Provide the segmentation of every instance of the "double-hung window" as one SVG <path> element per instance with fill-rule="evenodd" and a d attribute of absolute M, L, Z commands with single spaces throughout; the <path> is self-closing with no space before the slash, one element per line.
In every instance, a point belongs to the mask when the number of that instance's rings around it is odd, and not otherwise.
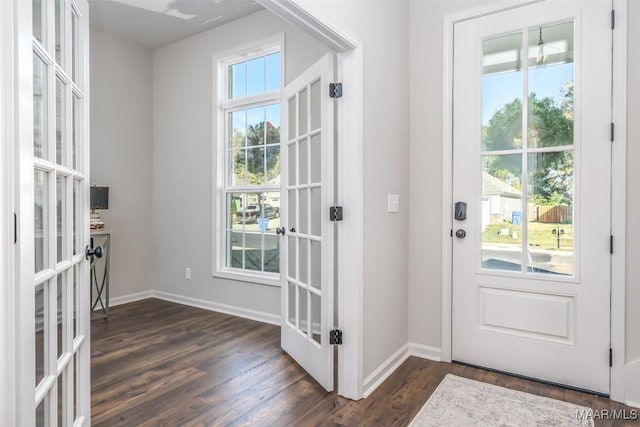
<path fill-rule="evenodd" d="M 217 175 L 219 212 L 218 225 L 216 271 L 218 275 L 271 284 L 279 283 L 280 258 L 279 237 L 275 232 L 280 225 L 281 188 L 280 183 L 280 91 L 282 79 L 282 64 L 280 43 L 225 58 L 218 63 L 219 90 L 222 94 L 219 103 L 219 126 L 224 126 L 224 132 L 219 132 L 218 149 L 219 156 L 218 167 L 223 169 Z"/>

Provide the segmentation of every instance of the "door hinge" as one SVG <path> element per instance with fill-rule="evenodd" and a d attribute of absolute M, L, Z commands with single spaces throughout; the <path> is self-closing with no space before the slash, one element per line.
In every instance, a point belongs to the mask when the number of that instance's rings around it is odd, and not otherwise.
<path fill-rule="evenodd" d="M 330 208 L 330 213 L 329 217 L 330 221 L 342 221 L 343 219 L 343 207 L 341 206 L 333 206 L 331 207 Z"/>
<path fill-rule="evenodd" d="M 611 28 L 612 30 L 615 29 L 615 10 L 611 10 Z"/>
<path fill-rule="evenodd" d="M 613 254 L 613 249 L 614 239 L 613 235 L 610 235 L 610 254 Z"/>
<path fill-rule="evenodd" d="M 615 130 L 615 126 L 613 122 L 610 125 L 610 141 L 613 142 L 614 142 Z"/>
<path fill-rule="evenodd" d="M 330 83 L 330 98 L 341 98 L 343 95 L 343 90 L 342 83 Z"/>
<path fill-rule="evenodd" d="M 329 341 L 330 345 L 342 345 L 343 341 L 342 336 L 342 331 L 338 329 L 334 329 L 329 332 Z"/>
<path fill-rule="evenodd" d="M 17 215 L 18 214 L 14 213 L 14 244 L 17 244 L 18 239 L 17 236 Z"/>
<path fill-rule="evenodd" d="M 613 352 L 612 348 L 609 348 L 609 367 L 612 367 L 613 365 Z"/>

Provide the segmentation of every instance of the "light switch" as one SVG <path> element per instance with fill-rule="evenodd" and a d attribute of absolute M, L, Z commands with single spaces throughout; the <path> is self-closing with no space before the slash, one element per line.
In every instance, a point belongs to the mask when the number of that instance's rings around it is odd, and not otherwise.
<path fill-rule="evenodd" d="M 191 268 L 187 267 L 185 269 L 185 279 L 190 280 L 191 280 Z"/>
<path fill-rule="evenodd" d="M 389 213 L 398 213 L 399 211 L 399 195 L 397 194 L 388 194 L 388 207 L 387 209 Z"/>

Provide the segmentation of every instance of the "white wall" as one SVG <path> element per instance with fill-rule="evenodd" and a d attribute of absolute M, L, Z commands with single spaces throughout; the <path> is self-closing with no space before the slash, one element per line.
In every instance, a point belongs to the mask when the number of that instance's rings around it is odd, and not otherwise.
<path fill-rule="evenodd" d="M 442 275 L 440 237 L 442 232 L 440 202 L 442 194 L 442 97 L 443 17 L 447 14 L 489 3 L 487 0 L 464 1 L 430 0 L 415 0 L 410 3 L 411 60 L 410 73 L 411 97 L 411 145 L 410 230 L 409 299 L 409 342 L 440 348 L 441 344 L 441 285 Z M 637 220 L 640 216 L 640 197 L 636 183 L 640 182 L 640 147 L 638 143 L 640 136 L 640 123 L 635 119 L 640 113 L 640 83 L 632 77 L 640 74 L 640 53 L 632 41 L 640 39 L 640 30 L 632 24 L 640 20 L 640 2 L 631 0 L 629 4 L 628 25 L 629 54 L 628 61 L 628 105 L 627 210 L 627 336 L 626 363 L 636 362 L 635 376 L 627 376 L 627 383 L 640 385 L 640 275 L 640 265 L 636 262 L 640 257 L 640 227 Z"/>
<path fill-rule="evenodd" d="M 157 290 L 220 305 L 276 316 L 280 315 L 280 288 L 211 277 L 212 267 L 212 187 L 216 161 L 213 156 L 215 120 L 213 86 L 217 78 L 213 73 L 213 59 L 215 55 L 263 38 L 286 33 L 286 74 L 288 82 L 326 53 L 324 47 L 268 12 L 260 12 L 209 31 L 158 49 L 154 53 L 154 150 L 153 154 L 154 200 L 154 226 L 156 234 Z M 192 268 L 192 280 L 185 280 L 185 267 Z"/>
<path fill-rule="evenodd" d="M 409 89 L 408 81 L 409 2 L 405 0 L 387 0 L 338 2 L 329 0 L 315 0 L 316 6 L 338 24 L 362 41 L 364 66 L 363 84 L 364 98 L 364 220 L 364 329 L 363 344 L 364 360 L 363 375 L 365 379 L 407 343 L 407 324 L 408 296 L 407 292 L 409 249 L 408 243 L 409 227 Z M 390 192 L 400 195 L 400 213 L 387 213 L 387 196 Z M 349 84 L 345 81 L 345 96 L 349 96 Z"/>
<path fill-rule="evenodd" d="M 108 186 L 110 190 L 109 210 L 100 211 L 106 229 L 112 230 L 112 238 L 110 289 L 111 299 L 130 294 L 151 290 L 154 286 L 154 245 L 152 198 L 153 191 L 152 172 L 153 143 L 152 136 L 152 76 L 152 50 L 95 29 L 91 29 L 91 86 L 91 183 Z"/>

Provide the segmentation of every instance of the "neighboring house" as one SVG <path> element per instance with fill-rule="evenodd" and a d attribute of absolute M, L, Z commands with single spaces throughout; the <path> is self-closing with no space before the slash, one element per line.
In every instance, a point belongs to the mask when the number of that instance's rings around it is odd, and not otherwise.
<path fill-rule="evenodd" d="M 494 224 L 501 223 L 505 221 L 516 222 L 520 219 L 522 202 L 522 193 L 505 182 L 484 171 L 482 171 L 482 225 Z"/>

